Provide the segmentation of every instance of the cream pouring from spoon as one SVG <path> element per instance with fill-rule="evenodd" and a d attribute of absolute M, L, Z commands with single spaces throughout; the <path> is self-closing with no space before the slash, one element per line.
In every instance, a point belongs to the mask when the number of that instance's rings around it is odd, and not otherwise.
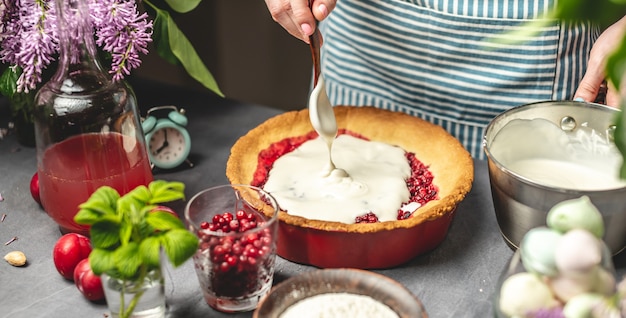
<path fill-rule="evenodd" d="M 320 66 L 320 50 L 322 42 L 322 38 L 317 26 L 314 32 L 309 39 L 314 69 L 314 87 L 311 93 L 308 104 L 310 121 L 315 130 L 326 143 L 328 147 L 329 157 L 329 168 L 327 173 L 344 177 L 348 175 L 343 169 L 337 169 L 332 159 L 331 151 L 333 142 L 337 135 L 337 125 L 335 115 L 331 104 L 326 93 L 324 77 L 322 76 Z"/>

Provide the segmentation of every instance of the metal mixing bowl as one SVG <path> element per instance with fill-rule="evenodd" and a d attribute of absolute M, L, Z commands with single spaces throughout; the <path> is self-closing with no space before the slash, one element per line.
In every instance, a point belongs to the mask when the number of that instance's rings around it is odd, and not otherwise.
<path fill-rule="evenodd" d="M 525 233 L 532 228 L 545 225 L 548 211 L 557 203 L 587 195 L 602 214 L 606 230 L 604 239 L 613 254 L 617 254 L 626 247 L 626 187 L 608 190 L 574 190 L 542 185 L 534 182 L 510 170 L 495 158 L 491 149 L 495 137 L 506 124 L 515 119 L 530 119 L 541 118 L 551 121 L 564 130 L 573 131 L 583 126 L 592 128 L 610 136 L 614 128 L 613 123 L 618 110 L 604 105 L 570 101 L 544 101 L 515 107 L 502 113 L 493 119 L 487 127 L 483 141 L 483 147 L 488 159 L 488 169 L 496 217 L 503 237 L 509 246 L 516 249 Z M 520 141 L 527 136 L 519 135 Z"/>

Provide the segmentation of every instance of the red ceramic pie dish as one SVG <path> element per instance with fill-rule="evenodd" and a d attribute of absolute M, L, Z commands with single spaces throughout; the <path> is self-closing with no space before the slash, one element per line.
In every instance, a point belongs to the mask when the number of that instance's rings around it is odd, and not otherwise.
<path fill-rule="evenodd" d="M 473 182 L 473 159 L 459 142 L 441 127 L 406 114 L 369 107 L 336 106 L 334 109 L 339 129 L 355 133 L 369 140 L 383 142 L 394 145 L 414 154 L 417 160 L 424 164 L 433 176 L 432 184 L 438 189 L 437 197 L 419 208 L 407 219 L 387 222 L 348 224 L 308 219 L 292 215 L 284 211 L 278 212 L 280 221 L 277 254 L 285 259 L 322 268 L 337 268 L 346 267 L 366 269 L 380 269 L 398 266 L 425 252 L 434 249 L 445 239 L 456 208 L 470 190 Z M 226 174 L 232 184 L 251 184 L 258 178 L 259 154 L 284 139 L 310 135 L 313 131 L 307 110 L 284 113 L 269 119 L 240 138 L 233 146 L 227 163 Z"/>

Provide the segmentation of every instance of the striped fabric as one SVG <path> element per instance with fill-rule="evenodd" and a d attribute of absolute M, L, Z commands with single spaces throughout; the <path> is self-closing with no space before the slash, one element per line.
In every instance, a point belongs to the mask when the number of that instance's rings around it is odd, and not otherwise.
<path fill-rule="evenodd" d="M 331 103 L 338 105 L 372 106 L 409 113 L 440 125 L 461 141 L 473 157 L 483 159 L 482 140 L 485 127 L 494 116 L 512 107 L 536 101 L 571 99 L 576 87 L 584 72 L 591 46 L 599 34 L 598 28 L 587 25 L 566 26 L 554 21 L 539 30 L 539 35 L 524 42 L 497 42 L 492 40 L 504 37 L 504 32 L 520 30 L 522 22 L 541 17 L 541 13 L 554 4 L 548 0 L 339 0 L 335 9 L 321 27 L 324 37 L 322 56 L 322 66 Z"/>

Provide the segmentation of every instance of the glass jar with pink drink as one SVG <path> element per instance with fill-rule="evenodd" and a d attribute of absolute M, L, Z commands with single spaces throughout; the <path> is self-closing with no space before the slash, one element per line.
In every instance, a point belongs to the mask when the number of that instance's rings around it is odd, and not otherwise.
<path fill-rule="evenodd" d="M 42 206 L 53 220 L 60 226 L 62 232 L 88 233 L 88 228 L 75 223 L 73 219 L 81 203 L 85 202 L 98 187 L 106 185 L 114 188 L 122 195 L 140 185 L 147 185 L 153 178 L 147 154 L 135 94 L 125 82 L 112 80 L 99 62 L 87 5 L 85 1 L 55 1 L 57 12 L 57 28 L 59 36 L 60 53 L 57 72 L 38 92 L 35 99 L 35 128 L 38 172 Z"/>

